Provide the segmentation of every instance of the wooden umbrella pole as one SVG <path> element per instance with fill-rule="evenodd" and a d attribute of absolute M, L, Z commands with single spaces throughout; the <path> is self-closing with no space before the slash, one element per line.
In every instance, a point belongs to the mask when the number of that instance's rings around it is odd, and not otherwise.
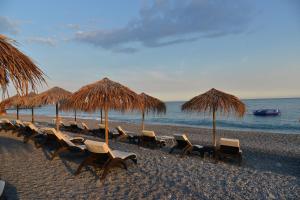
<path fill-rule="evenodd" d="M 57 121 L 59 121 L 58 117 L 59 119 L 58 112 L 58 103 L 56 103 L 56 129 L 58 132 L 59 128 L 59 122 Z"/>
<path fill-rule="evenodd" d="M 75 120 L 76 123 L 77 121 L 77 112 L 75 108 L 74 112 L 75 116 L 74 120 Z"/>
<path fill-rule="evenodd" d="M 216 146 L 216 117 L 215 108 L 213 108 L 213 145 Z"/>
<path fill-rule="evenodd" d="M 105 139 L 107 146 L 108 144 L 108 107 L 106 103 L 105 105 Z"/>
<path fill-rule="evenodd" d="M 17 120 L 19 120 L 19 106 L 15 107 L 17 108 Z"/>
<path fill-rule="evenodd" d="M 103 124 L 103 113 L 101 108 L 100 113 L 100 118 L 101 116 L 100 120 L 100 123 Z"/>
<path fill-rule="evenodd" d="M 144 121 L 145 115 L 144 111 L 142 111 L 142 132 L 144 129 Z"/>
<path fill-rule="evenodd" d="M 32 123 L 34 123 L 34 108 L 32 106 L 31 110 L 32 118 Z"/>

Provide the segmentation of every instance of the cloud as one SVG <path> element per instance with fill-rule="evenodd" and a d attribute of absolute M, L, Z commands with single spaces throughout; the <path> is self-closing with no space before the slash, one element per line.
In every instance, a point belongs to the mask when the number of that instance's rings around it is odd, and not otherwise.
<path fill-rule="evenodd" d="M 231 34 L 238 34 L 246 31 L 253 16 L 253 8 L 248 1 L 224 0 L 190 0 L 186 1 L 178 0 L 155 0 L 152 4 L 143 6 L 138 17 L 129 21 L 124 27 L 108 30 L 101 29 L 92 31 L 81 31 L 76 33 L 74 40 L 87 43 L 114 51 L 117 48 L 132 48 L 132 44 L 139 44 L 146 47 L 158 47 L 193 41 L 197 40 L 202 37 L 219 37 Z"/>
<path fill-rule="evenodd" d="M 47 37 L 49 38 L 39 37 L 33 37 L 26 39 L 26 42 L 31 43 L 40 44 L 52 46 L 56 46 L 56 40 L 53 38 Z"/>
<path fill-rule="evenodd" d="M 19 31 L 18 27 L 18 23 L 17 22 L 10 19 L 6 17 L 2 16 L 0 16 L 0 33 L 3 33 L 14 34 L 14 35 L 18 33 Z"/>

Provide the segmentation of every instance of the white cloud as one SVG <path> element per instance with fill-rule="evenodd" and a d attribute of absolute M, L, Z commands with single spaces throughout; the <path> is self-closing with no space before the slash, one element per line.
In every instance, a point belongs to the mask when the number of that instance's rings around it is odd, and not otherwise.
<path fill-rule="evenodd" d="M 94 31 L 81 31 L 76 33 L 75 40 L 91 44 L 114 51 L 114 49 L 126 49 L 130 48 L 132 52 L 138 51 L 131 44 L 137 43 L 147 47 L 157 47 L 181 43 L 194 41 L 202 37 L 218 37 L 231 34 L 238 34 L 246 31 L 253 16 L 253 9 L 251 5 L 248 1 L 225 0 L 190 0 L 186 1 L 178 0 L 155 0 L 151 5 L 145 6 L 141 9 L 139 17 L 128 22 L 126 26 L 119 28 L 108 30 L 99 29 Z"/>
<path fill-rule="evenodd" d="M 56 40 L 54 38 L 48 37 L 31 37 L 27 39 L 26 38 L 26 42 L 31 43 L 40 44 L 52 46 L 56 46 Z"/>
<path fill-rule="evenodd" d="M 15 21 L 10 19 L 10 18 L 2 16 L 0 16 L 0 33 L 17 34 L 19 31 L 18 27 L 18 23 Z"/>

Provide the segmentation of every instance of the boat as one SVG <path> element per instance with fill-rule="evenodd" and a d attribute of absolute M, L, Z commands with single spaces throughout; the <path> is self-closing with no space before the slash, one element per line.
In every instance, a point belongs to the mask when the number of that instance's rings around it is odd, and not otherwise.
<path fill-rule="evenodd" d="M 254 115 L 259 116 L 277 116 L 281 114 L 279 113 L 281 113 L 279 109 L 258 109 L 260 110 L 255 110 L 253 113 Z"/>

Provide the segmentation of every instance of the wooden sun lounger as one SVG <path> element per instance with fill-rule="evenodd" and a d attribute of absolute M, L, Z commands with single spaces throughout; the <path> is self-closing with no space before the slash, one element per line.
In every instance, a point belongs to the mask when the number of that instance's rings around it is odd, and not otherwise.
<path fill-rule="evenodd" d="M 8 131 L 9 130 L 16 130 L 17 127 L 9 120 L 7 119 L 2 119 L 0 125 L 1 125 L 1 129 Z"/>
<path fill-rule="evenodd" d="M 103 180 L 106 176 L 111 168 L 116 167 L 121 167 L 127 169 L 127 165 L 126 165 L 125 161 L 129 159 L 133 161 L 136 165 L 137 163 L 137 158 L 136 154 L 119 151 L 115 150 L 111 150 L 106 143 L 95 141 L 90 140 L 86 140 L 84 143 L 89 154 L 89 156 L 85 159 L 83 161 L 79 166 L 75 174 L 79 174 L 81 170 L 84 166 L 90 165 L 94 167 L 94 168 L 99 167 L 103 170 L 101 178 L 99 178 Z"/>
<path fill-rule="evenodd" d="M 74 151 L 84 152 L 85 150 L 86 149 L 84 144 L 82 143 L 86 140 L 84 138 L 80 137 L 70 137 L 67 135 L 59 131 L 57 131 L 53 128 L 46 128 L 48 129 L 43 129 L 43 133 L 44 132 L 47 134 L 51 134 L 56 137 L 54 137 L 57 143 L 58 147 L 54 152 L 51 157 L 51 161 L 52 160 L 60 153 L 70 151 Z"/>
<path fill-rule="evenodd" d="M 240 165 L 241 165 L 242 159 L 242 151 L 240 148 L 240 142 L 238 139 L 220 138 L 219 143 L 219 147 L 217 151 L 217 158 L 222 159 L 226 158 L 230 158 L 237 159 L 239 164 Z"/>
<path fill-rule="evenodd" d="M 185 155 L 189 153 L 196 152 L 201 153 L 199 154 L 203 157 L 204 155 L 203 146 L 199 145 L 194 145 L 190 142 L 188 138 L 185 134 L 181 134 L 181 135 L 176 134 L 175 133 L 174 138 L 176 141 L 176 145 L 172 147 L 169 153 L 171 153 L 175 150 L 180 150 L 182 155 Z"/>
<path fill-rule="evenodd" d="M 117 126 L 119 127 L 116 127 L 117 132 L 119 133 L 118 138 L 119 142 L 120 141 L 128 140 L 131 143 L 138 143 L 138 136 L 135 135 L 130 132 L 123 130 L 121 126 Z"/>
<path fill-rule="evenodd" d="M 23 141 L 25 143 L 26 143 L 30 140 L 36 141 L 33 139 L 38 136 L 42 134 L 42 133 L 33 123 L 29 122 L 25 122 L 23 123 L 25 126 L 23 131 L 22 129 L 22 135 L 24 136 Z"/>
<path fill-rule="evenodd" d="M 157 138 L 155 133 L 154 131 L 150 131 L 144 130 L 143 129 L 142 134 L 139 138 L 139 143 L 140 145 L 152 148 L 156 148 L 157 147 L 161 148 L 161 147 L 165 146 L 166 142 L 163 140 Z"/>
<path fill-rule="evenodd" d="M 62 121 L 60 125 L 62 128 L 63 129 L 66 131 L 75 132 L 75 133 L 82 132 L 83 128 L 82 130 L 78 125 L 77 122 L 73 121 L 70 121 L 66 124 L 65 125 Z"/>
<path fill-rule="evenodd" d="M 92 130 L 88 127 L 86 123 L 82 122 L 81 123 L 81 127 L 79 128 L 81 128 L 83 133 L 88 134 L 88 133 L 92 133 Z"/>
<path fill-rule="evenodd" d="M 0 199 L 1 199 L 4 193 L 5 183 L 4 181 L 0 180 Z"/>

